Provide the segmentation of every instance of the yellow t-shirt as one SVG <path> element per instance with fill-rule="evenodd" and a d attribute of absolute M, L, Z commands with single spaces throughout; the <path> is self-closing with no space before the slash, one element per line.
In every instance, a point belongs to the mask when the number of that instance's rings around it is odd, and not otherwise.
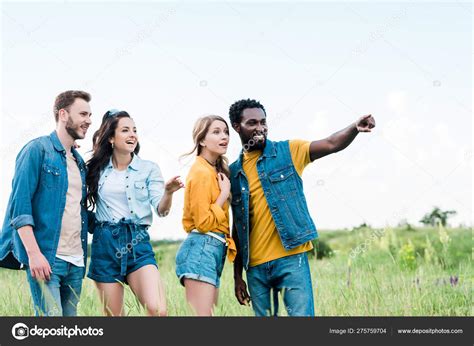
<path fill-rule="evenodd" d="M 267 203 L 261 183 L 258 176 L 256 164 L 258 159 L 263 151 L 253 151 L 248 153 L 244 152 L 243 161 L 243 170 L 248 179 L 250 196 L 249 207 L 250 229 L 249 242 L 250 254 L 249 266 L 255 266 L 273 260 L 287 256 L 302 253 L 310 250 L 314 247 L 310 241 L 288 251 L 284 248 L 280 238 Z M 302 140 L 290 140 L 289 143 L 292 160 L 295 168 L 299 175 L 301 176 L 305 167 L 311 162 L 309 150 L 310 142 Z"/>

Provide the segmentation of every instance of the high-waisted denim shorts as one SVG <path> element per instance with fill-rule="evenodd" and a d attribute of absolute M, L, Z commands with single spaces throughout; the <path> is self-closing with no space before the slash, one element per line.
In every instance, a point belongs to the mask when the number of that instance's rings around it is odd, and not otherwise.
<path fill-rule="evenodd" d="M 126 279 L 127 275 L 148 264 L 157 266 L 154 253 L 150 242 L 150 238 L 147 230 L 149 226 L 135 224 L 128 220 L 122 220 L 118 223 L 102 222 L 96 222 L 91 249 L 91 259 L 88 274 L 87 276 L 95 281 L 107 283 L 120 282 L 127 283 Z"/>
<path fill-rule="evenodd" d="M 184 285 L 184 278 L 192 279 L 208 283 L 213 285 L 218 289 L 220 285 L 220 279 L 225 261 L 227 249 L 226 245 L 217 239 L 203 233 L 189 233 L 187 237 L 181 245 L 176 256 L 176 273 L 182 285 Z M 225 239 L 224 234 L 215 232 L 213 233 Z"/>

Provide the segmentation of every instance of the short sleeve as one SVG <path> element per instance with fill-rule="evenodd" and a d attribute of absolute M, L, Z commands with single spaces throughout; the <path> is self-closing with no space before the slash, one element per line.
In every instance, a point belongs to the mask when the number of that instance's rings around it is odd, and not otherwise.
<path fill-rule="evenodd" d="M 310 157 L 309 149 L 311 141 L 299 140 L 290 140 L 289 142 L 290 150 L 292 158 L 293 163 L 299 175 L 301 176 L 305 167 L 311 162 Z"/>

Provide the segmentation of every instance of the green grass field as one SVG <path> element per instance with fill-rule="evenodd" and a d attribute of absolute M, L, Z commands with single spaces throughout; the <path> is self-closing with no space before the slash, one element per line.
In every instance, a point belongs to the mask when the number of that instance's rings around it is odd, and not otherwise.
<path fill-rule="evenodd" d="M 316 314 L 320 316 L 473 316 L 472 287 L 473 272 L 471 262 L 473 256 L 472 229 L 446 229 L 439 227 L 418 229 L 373 229 L 367 228 L 350 231 L 320 231 L 320 254 L 327 255 L 321 259 L 311 256 L 311 262 Z M 34 314 L 28 286 L 24 272 L 0 269 L 0 316 L 27 316 Z M 156 242 L 154 246 L 162 277 L 165 283 L 169 316 L 189 315 L 184 298 L 184 289 L 179 283 L 174 272 L 174 257 L 179 244 L 170 242 Z M 233 288 L 232 265 L 227 261 L 221 281 L 219 304 L 214 313 L 218 316 L 253 316 L 251 307 L 240 306 L 234 297 Z M 101 308 L 93 282 L 85 278 L 78 312 L 80 316 L 101 316 Z M 127 286 L 125 302 L 127 316 L 146 315 Z"/>

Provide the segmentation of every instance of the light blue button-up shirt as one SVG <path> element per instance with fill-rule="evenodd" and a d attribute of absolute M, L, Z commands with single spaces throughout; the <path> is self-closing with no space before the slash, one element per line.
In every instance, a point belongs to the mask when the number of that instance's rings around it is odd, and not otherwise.
<path fill-rule="evenodd" d="M 137 224 L 148 225 L 152 225 L 152 208 L 158 216 L 157 209 L 160 201 L 164 194 L 164 182 L 160 168 L 156 163 L 146 160 L 142 160 L 135 154 L 126 171 L 124 190 L 126 194 L 129 211 L 132 216 L 131 221 Z M 100 222 L 106 221 L 111 222 L 117 222 L 120 220 L 115 220 L 104 199 L 102 188 L 113 169 L 112 159 L 101 173 L 98 189 L 98 200 L 96 206 L 96 219 Z"/>

